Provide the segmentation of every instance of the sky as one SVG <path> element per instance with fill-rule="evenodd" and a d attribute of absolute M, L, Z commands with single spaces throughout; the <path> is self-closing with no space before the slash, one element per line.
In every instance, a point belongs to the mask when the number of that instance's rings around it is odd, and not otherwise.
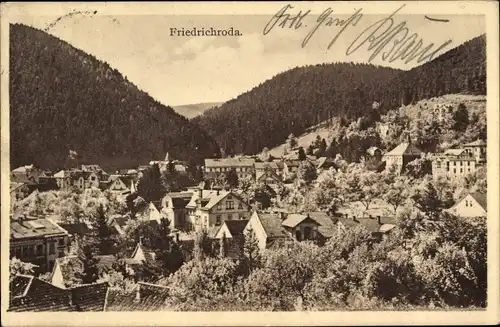
<path fill-rule="evenodd" d="M 282 72 L 295 67 L 312 64 L 348 61 L 357 62 L 367 62 L 371 54 L 366 44 L 350 55 L 346 55 L 346 50 L 361 32 L 387 15 L 363 15 L 356 26 L 348 26 L 329 50 L 328 45 L 341 28 L 337 26 L 321 26 L 303 48 L 302 41 L 316 23 L 318 16 L 308 15 L 300 28 L 280 28 L 277 24 L 266 36 L 262 31 L 273 15 L 200 15 L 196 16 L 134 15 L 107 16 L 82 14 L 64 18 L 49 28 L 46 28 L 59 17 L 55 16 L 18 16 L 13 21 L 39 28 L 108 63 L 118 70 L 137 86 L 162 103 L 170 106 L 208 102 L 223 102 L 234 98 Z M 443 53 L 485 32 L 485 16 L 459 15 L 433 17 L 450 21 L 445 23 L 428 20 L 422 15 L 400 14 L 394 18 L 395 24 L 406 21 L 410 35 L 417 32 L 425 47 L 434 42 L 434 49 L 448 40 L 452 42 L 436 54 Z M 197 27 L 227 29 L 231 27 L 240 32 L 243 36 L 201 36 L 191 37 L 170 35 L 170 28 L 190 28 Z M 401 59 L 390 63 L 377 58 L 370 63 L 402 69 L 410 69 L 421 64 L 415 61 L 405 64 Z M 337 15 L 336 17 L 347 20 L 351 15 Z"/>

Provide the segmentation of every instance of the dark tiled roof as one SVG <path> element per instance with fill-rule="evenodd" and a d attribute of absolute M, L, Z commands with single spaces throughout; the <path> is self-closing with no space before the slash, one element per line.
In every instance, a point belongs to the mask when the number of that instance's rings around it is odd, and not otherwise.
<path fill-rule="evenodd" d="M 487 210 L 487 195 L 486 193 L 482 193 L 476 192 L 474 193 L 470 193 L 471 196 L 482 206 L 484 210 Z"/>
<path fill-rule="evenodd" d="M 74 235 L 83 236 L 88 235 L 91 231 L 87 224 L 82 222 L 83 223 L 59 223 L 59 226 L 63 228 L 65 230 L 70 234 L 74 236 Z"/>
<path fill-rule="evenodd" d="M 381 217 L 381 224 L 379 224 L 377 217 L 369 218 L 356 218 L 357 221 L 355 221 L 351 218 L 345 218 L 343 217 L 338 219 L 344 226 L 348 227 L 352 227 L 356 226 L 361 225 L 367 229 L 371 233 L 379 232 L 381 227 L 384 225 L 397 225 L 396 221 L 392 218 L 388 217 Z"/>
<path fill-rule="evenodd" d="M 10 221 L 10 228 L 11 238 L 16 239 L 35 237 L 42 237 L 50 235 L 63 235 L 67 232 L 54 222 L 44 218 L 38 219 L 28 219 L 24 218 L 21 220 L 18 219 Z"/>
<path fill-rule="evenodd" d="M 76 311 L 104 311 L 104 310 L 108 288 L 108 283 L 94 283 L 96 284 L 83 285 L 71 288 L 72 299 L 75 306 Z"/>
<path fill-rule="evenodd" d="M 10 283 L 10 289 L 14 291 L 11 295 L 8 311 L 15 312 L 33 312 L 56 311 L 75 311 L 71 304 L 71 295 L 65 290 L 57 287 L 32 276 L 16 276 Z M 20 294 L 20 292 L 24 287 L 24 292 Z"/>
<path fill-rule="evenodd" d="M 318 227 L 318 231 L 323 237 L 328 238 L 332 237 L 334 233 L 336 227 L 334 222 L 328 215 L 328 214 L 321 212 L 310 212 L 309 214 L 312 219 L 316 221 L 319 225 Z"/>
<path fill-rule="evenodd" d="M 110 289 L 108 293 L 107 303 L 105 311 L 158 311 L 166 309 L 165 302 L 168 297 L 168 289 L 162 286 L 145 283 L 140 282 L 134 290 L 130 292 L 119 291 Z"/>
<path fill-rule="evenodd" d="M 277 238 L 284 238 L 288 236 L 281 225 L 281 218 L 280 214 L 264 213 L 258 213 L 258 216 L 263 227 L 267 235 L 268 239 Z"/>
<path fill-rule="evenodd" d="M 95 257 L 98 259 L 98 263 L 97 264 L 99 269 L 108 269 L 112 267 L 112 266 L 116 261 L 116 259 L 114 255 L 99 255 Z"/>
<path fill-rule="evenodd" d="M 238 235 L 242 235 L 245 228 L 248 222 L 248 220 L 228 220 L 224 222 L 229 230 L 229 231 L 233 237 Z"/>
<path fill-rule="evenodd" d="M 15 276 L 13 280 L 10 283 L 10 293 L 12 297 L 22 296 L 28 289 L 31 282 L 33 278 L 32 276 L 28 276 L 18 275 L 20 276 Z"/>

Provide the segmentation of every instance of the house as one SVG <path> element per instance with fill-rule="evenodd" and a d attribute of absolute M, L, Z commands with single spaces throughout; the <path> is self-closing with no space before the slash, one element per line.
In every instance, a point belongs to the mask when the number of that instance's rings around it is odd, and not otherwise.
<path fill-rule="evenodd" d="M 280 176 L 282 175 L 283 165 L 282 161 L 277 160 L 279 161 L 265 162 L 255 162 L 254 166 L 255 168 L 255 176 L 256 180 L 259 180 L 262 175 L 269 171 L 273 172 L 275 175 Z"/>
<path fill-rule="evenodd" d="M 170 222 L 172 228 L 180 229 L 185 230 L 189 230 L 193 228 L 189 223 L 188 209 L 186 207 L 189 203 L 193 196 L 193 192 L 169 192 L 162 200 L 162 207 L 161 212 Z"/>
<path fill-rule="evenodd" d="M 270 170 L 269 170 L 257 177 L 257 182 L 270 186 L 274 191 L 282 182 L 280 176 L 277 175 L 274 171 Z"/>
<path fill-rule="evenodd" d="M 481 163 L 486 161 L 486 148 L 487 146 L 485 141 L 481 140 L 476 140 L 476 141 L 468 143 L 464 145 L 463 144 L 463 149 L 470 155 L 477 159 L 477 163 Z"/>
<path fill-rule="evenodd" d="M 221 173 L 226 173 L 234 169 L 239 179 L 243 179 L 249 177 L 253 177 L 255 172 L 255 159 L 251 158 L 225 158 L 221 159 L 215 158 L 217 159 L 205 159 L 204 166 L 204 173 L 206 178 L 211 178 Z"/>
<path fill-rule="evenodd" d="M 64 289 L 51 284 L 33 276 L 23 275 L 16 275 L 10 282 L 10 294 L 8 311 L 13 312 L 73 312 L 104 311 L 108 292 L 108 283 L 97 283 L 77 286 L 72 288 Z"/>
<path fill-rule="evenodd" d="M 229 258 L 237 260 L 240 256 L 243 250 L 243 246 L 245 238 L 244 232 L 249 220 L 229 220 L 224 222 L 220 228 L 215 235 L 214 239 L 218 240 L 221 242 L 225 242 L 225 248 L 224 255 Z"/>
<path fill-rule="evenodd" d="M 24 262 L 29 262 L 37 266 L 37 272 L 44 273 L 52 270 L 56 259 L 64 256 L 69 249 L 69 233 L 54 222 L 49 219 L 28 217 L 21 214 L 10 219 L 10 258 L 15 257 Z"/>
<path fill-rule="evenodd" d="M 123 195 L 131 194 L 136 192 L 137 188 L 137 183 L 136 178 L 132 175 L 110 175 L 109 180 L 109 184 L 107 189 L 113 193 Z"/>
<path fill-rule="evenodd" d="M 83 269 L 83 264 L 81 260 L 76 255 L 72 255 L 59 258 L 57 258 L 53 269 L 50 276 L 50 280 L 51 284 L 64 289 L 69 287 L 74 286 L 72 280 L 76 275 L 79 271 L 80 273 Z M 97 266 L 100 273 L 108 271 L 116 261 L 115 257 L 112 255 L 96 255 L 97 262 Z"/>
<path fill-rule="evenodd" d="M 57 183 L 60 189 L 61 188 L 62 189 L 71 187 L 72 183 L 71 176 L 71 171 L 69 170 L 61 170 L 54 174 L 53 176 L 56 180 Z"/>
<path fill-rule="evenodd" d="M 432 174 L 434 178 L 438 178 L 439 176 L 462 177 L 475 172 L 479 166 L 475 158 L 471 156 L 463 149 L 451 149 L 442 154 L 435 155 L 431 157 L 432 163 Z"/>
<path fill-rule="evenodd" d="M 51 173 L 43 170 L 32 165 L 25 165 L 17 168 L 12 171 L 10 175 L 11 183 L 15 183 L 15 185 L 23 184 L 24 193 L 28 194 L 36 190 L 45 191 L 58 189 L 59 188 L 53 176 L 51 176 Z"/>
<path fill-rule="evenodd" d="M 64 188 L 75 187 L 81 190 L 89 188 L 100 188 L 102 182 L 108 180 L 108 174 L 102 170 L 99 166 L 95 165 L 81 165 L 86 170 L 78 169 L 62 170 L 53 175 L 57 183 L 60 188 Z"/>
<path fill-rule="evenodd" d="M 283 227 L 291 237 L 298 241 L 317 240 L 319 236 L 318 233 L 318 228 L 320 225 L 318 222 L 310 217 L 310 214 L 305 214 L 296 213 L 292 214 L 289 214 L 286 218 L 281 224 Z"/>
<path fill-rule="evenodd" d="M 423 152 L 411 143 L 410 137 L 408 135 L 408 141 L 400 144 L 393 149 L 389 152 L 383 155 L 383 159 L 386 163 L 386 168 L 388 169 L 393 166 L 397 166 L 398 170 L 400 171 L 404 170 L 407 164 L 413 160 L 421 158 Z"/>
<path fill-rule="evenodd" d="M 262 251 L 270 247 L 274 244 L 278 244 L 281 242 L 285 242 L 291 239 L 285 230 L 281 225 L 282 219 L 282 215 L 278 213 L 266 213 L 254 211 L 246 225 L 245 230 L 253 230 L 258 240 L 258 245 L 261 250 Z"/>
<path fill-rule="evenodd" d="M 134 267 L 141 265 L 145 262 L 152 262 L 156 260 L 156 256 L 155 252 L 143 245 L 141 240 L 139 241 L 134 250 L 130 258 L 125 259 L 125 262 L 130 273 L 133 275 Z"/>
<path fill-rule="evenodd" d="M 318 240 L 324 242 L 332 237 L 337 229 L 336 225 L 334 221 L 327 213 L 323 212 L 309 212 L 308 214 L 310 218 L 311 218 L 318 223 L 318 230 L 317 228 L 318 236 Z"/>
<path fill-rule="evenodd" d="M 127 311 L 131 312 L 134 311 L 165 311 L 169 309 L 166 306 L 166 301 L 169 297 L 168 287 L 143 282 L 139 282 L 131 291 L 109 290 L 106 305 L 104 310 L 108 312 Z"/>
<path fill-rule="evenodd" d="M 357 226 L 362 226 L 369 232 L 370 232 L 373 240 L 381 240 L 385 234 L 389 233 L 392 230 L 398 225 L 394 218 L 390 217 L 375 216 L 361 217 L 356 217 L 356 215 L 351 216 L 347 213 L 341 217 L 337 217 L 337 227 L 343 229 L 353 228 Z"/>
<path fill-rule="evenodd" d="M 474 193 L 469 193 L 464 196 L 456 202 L 456 204 L 449 209 L 447 211 L 457 216 L 462 217 L 487 217 L 487 193 L 482 193 L 476 192 Z"/>
<path fill-rule="evenodd" d="M 150 202 L 144 209 L 136 214 L 136 218 L 143 220 L 150 221 L 154 220 L 158 222 L 163 218 L 164 218 L 162 214 L 161 214 L 156 205 L 152 202 Z"/>
<path fill-rule="evenodd" d="M 216 190 L 202 190 L 200 187 L 197 192 L 194 192 L 190 202 L 185 206 L 188 210 L 189 219 L 189 223 L 198 228 L 207 228 L 216 225 L 222 224 L 224 221 L 229 220 L 248 219 L 250 212 L 250 206 L 238 195 L 232 191 Z"/>

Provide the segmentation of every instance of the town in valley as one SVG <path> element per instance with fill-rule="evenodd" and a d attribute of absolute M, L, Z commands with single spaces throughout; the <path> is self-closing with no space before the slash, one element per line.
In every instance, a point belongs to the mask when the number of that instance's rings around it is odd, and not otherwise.
<path fill-rule="evenodd" d="M 487 273 L 487 166 L 485 34 L 466 42 L 428 62 L 406 71 L 360 63 L 335 63 L 304 66 L 287 70 L 232 100 L 214 105 L 188 105 L 171 108 L 150 97 L 108 64 L 45 32 L 22 24 L 10 25 L 10 129 L 10 269 L 9 312 L 218 311 L 419 310 L 486 309 Z"/>

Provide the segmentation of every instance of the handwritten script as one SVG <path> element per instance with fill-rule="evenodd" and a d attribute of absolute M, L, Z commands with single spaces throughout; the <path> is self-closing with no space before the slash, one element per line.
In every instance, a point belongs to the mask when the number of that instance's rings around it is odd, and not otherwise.
<path fill-rule="evenodd" d="M 433 59 L 438 53 L 453 41 L 449 40 L 436 47 L 434 43 L 424 45 L 423 39 L 416 33 L 411 33 L 406 21 L 396 22 L 395 15 L 402 10 L 405 5 L 403 5 L 388 16 L 383 18 L 372 24 L 356 36 L 345 52 L 347 56 L 352 54 L 365 46 L 370 53 L 368 63 L 379 56 L 382 61 L 393 62 L 397 60 L 403 60 L 406 64 L 416 59 L 418 63 Z M 311 10 L 294 12 L 294 7 L 288 4 L 276 13 L 268 22 L 264 28 L 263 34 L 267 35 L 272 31 L 279 28 L 284 29 L 306 31 L 301 45 L 304 49 L 319 29 L 326 29 L 333 30 L 332 38 L 326 49 L 331 48 L 342 34 L 349 28 L 357 27 L 363 18 L 362 9 L 357 9 L 348 19 L 342 19 L 334 16 L 333 9 L 327 7 L 315 20 L 311 14 Z M 449 20 L 439 19 L 432 19 L 426 16 L 427 20 L 437 24 L 447 23 Z"/>

